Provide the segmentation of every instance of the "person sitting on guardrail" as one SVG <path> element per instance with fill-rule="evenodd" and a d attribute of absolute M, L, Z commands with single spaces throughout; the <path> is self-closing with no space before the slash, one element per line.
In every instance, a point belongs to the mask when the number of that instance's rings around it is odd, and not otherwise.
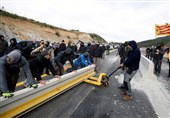
<path fill-rule="evenodd" d="M 64 68 L 63 67 L 67 60 L 68 61 L 69 61 L 73 69 L 74 67 L 73 60 L 74 54 L 73 50 L 71 48 L 67 47 L 66 50 L 62 51 L 54 58 L 55 62 L 58 67 L 59 75 L 63 75 L 64 73 Z"/>
<path fill-rule="evenodd" d="M 5 55 L 4 56 L 0 58 L 0 82 L 1 80 L 0 87 L 0 93 L 1 93 L 3 97 L 12 97 L 13 95 L 13 93 L 10 93 L 15 91 L 16 84 L 18 80 L 20 71 L 20 68 L 23 68 L 23 70 L 26 76 L 27 80 L 27 85 L 28 87 L 37 88 L 38 86 L 34 80 L 31 73 L 28 62 L 27 61 L 25 58 L 25 57 L 22 56 L 20 51 L 16 49 L 16 50 L 11 51 L 9 54 Z"/>
<path fill-rule="evenodd" d="M 162 44 L 158 44 L 158 45 L 154 50 L 153 63 L 154 61 L 154 74 L 155 74 L 159 77 L 161 72 L 161 68 L 163 56 L 165 52 L 163 48 L 162 49 Z"/>
<path fill-rule="evenodd" d="M 127 55 L 127 59 L 121 64 L 120 63 L 120 67 L 126 67 L 125 70 L 126 68 L 124 75 L 124 79 L 123 84 L 125 88 L 126 89 L 121 89 L 121 94 L 123 94 L 124 95 L 123 100 L 128 101 L 133 99 L 132 97 L 131 90 L 131 86 L 130 82 L 131 80 L 134 76 L 139 68 L 140 59 L 141 57 L 141 53 L 138 47 L 136 42 L 134 41 L 129 41 L 128 44 L 129 50 Z"/>
<path fill-rule="evenodd" d="M 90 60 L 90 54 L 88 52 L 84 52 L 86 53 L 81 54 L 79 58 L 75 59 L 74 64 L 75 70 L 79 69 L 78 68 L 78 67 L 82 67 L 80 68 L 85 67 L 92 64 Z"/>

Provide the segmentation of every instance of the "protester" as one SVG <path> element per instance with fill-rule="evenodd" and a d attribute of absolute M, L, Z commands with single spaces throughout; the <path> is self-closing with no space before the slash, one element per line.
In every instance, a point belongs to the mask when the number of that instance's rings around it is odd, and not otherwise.
<path fill-rule="evenodd" d="M 150 49 L 150 53 L 149 56 L 151 61 L 153 61 L 154 51 L 155 47 L 153 45 Z"/>
<path fill-rule="evenodd" d="M 46 83 L 45 80 L 42 80 L 41 76 L 43 73 L 44 68 L 48 69 L 47 70 L 49 69 L 54 77 L 57 78 L 58 76 L 56 70 L 54 68 L 55 65 L 54 58 L 53 48 L 51 48 L 49 47 L 49 43 L 47 40 L 45 43 L 41 43 L 40 47 L 39 47 L 35 49 L 31 52 L 31 56 L 34 57 L 33 59 L 29 61 L 30 65 L 30 68 L 32 73 L 35 78 L 37 78 L 37 81 L 41 83 L 45 83 L 44 84 Z M 49 74 L 48 72 L 47 74 Z"/>
<path fill-rule="evenodd" d="M 146 56 L 149 60 L 150 58 L 150 48 L 148 48 L 150 47 L 146 48 Z"/>
<path fill-rule="evenodd" d="M 121 65 L 120 63 L 120 67 L 126 67 L 126 69 L 124 75 L 124 82 L 123 80 L 124 89 L 121 89 L 121 93 L 124 95 L 123 100 L 128 101 L 133 99 L 132 97 L 131 90 L 131 86 L 130 82 L 133 77 L 136 73 L 139 68 L 140 59 L 141 55 L 141 53 L 138 47 L 136 42 L 134 41 L 129 41 L 128 44 L 129 51 L 128 52 L 127 58 Z"/>
<path fill-rule="evenodd" d="M 21 48 L 20 44 L 18 44 L 16 39 L 15 38 L 11 38 L 13 39 L 10 39 L 10 44 L 8 48 L 6 54 L 7 52 L 7 54 L 16 49 L 20 50 L 22 54 L 22 46 Z"/>
<path fill-rule="evenodd" d="M 92 64 L 90 60 L 90 54 L 87 52 L 86 52 L 82 54 L 81 53 L 80 57 L 75 60 L 74 63 L 75 70 L 79 69 L 78 68 L 78 67 L 82 67 L 80 68 L 85 67 Z"/>
<path fill-rule="evenodd" d="M 0 57 L 4 56 L 8 47 L 8 43 L 5 39 L 3 35 L 0 35 Z"/>
<path fill-rule="evenodd" d="M 161 72 L 161 68 L 163 56 L 165 51 L 163 50 L 165 49 L 163 49 L 161 44 L 159 44 L 154 50 L 154 55 L 153 59 L 154 65 L 154 74 L 155 74 L 159 77 Z"/>
<path fill-rule="evenodd" d="M 74 42 L 73 44 L 72 42 L 71 48 L 73 51 L 73 52 L 77 53 L 77 47 Z"/>
<path fill-rule="evenodd" d="M 128 42 L 125 42 L 125 43 L 121 45 L 118 51 L 120 58 L 120 64 L 124 62 L 127 56 L 128 50 Z"/>
<path fill-rule="evenodd" d="M 61 44 L 54 42 L 53 46 L 54 52 L 54 57 L 58 55 L 59 51 L 59 45 Z"/>
<path fill-rule="evenodd" d="M 64 40 L 63 39 L 59 47 L 59 52 L 64 51 L 66 49 L 66 45 Z"/>
<path fill-rule="evenodd" d="M 0 86 L 0 90 L 3 97 L 11 97 L 14 95 L 10 92 L 14 92 L 15 90 L 16 84 L 18 80 L 19 76 L 20 68 L 23 68 L 23 70 L 25 74 L 27 79 L 27 83 L 25 83 L 27 87 L 37 88 L 37 86 L 39 85 L 35 84 L 34 78 L 33 80 L 32 74 L 30 70 L 29 65 L 26 59 L 22 56 L 20 51 L 18 50 L 14 50 L 9 53 L 10 54 L 4 55 L 4 56 L 0 58 L 0 75 L 1 81 Z"/>
<path fill-rule="evenodd" d="M 72 67 L 73 68 L 74 68 L 73 59 L 74 55 L 73 57 L 74 53 L 73 50 L 71 48 L 67 47 L 65 51 L 61 51 L 54 59 L 57 66 L 58 66 L 59 74 L 59 75 L 63 75 L 64 73 L 64 67 L 63 67 L 67 60 L 68 61 L 69 61 Z"/>
<path fill-rule="evenodd" d="M 89 42 L 87 46 L 87 52 L 89 52 L 90 56 L 90 60 L 93 64 L 93 54 L 95 46 L 95 42 L 94 41 L 91 43 Z"/>
<path fill-rule="evenodd" d="M 101 56 L 102 54 L 102 59 L 105 59 L 105 52 L 106 48 L 104 44 L 103 44 L 101 48 L 102 49 L 102 53 Z"/>
<path fill-rule="evenodd" d="M 106 54 L 109 55 L 110 47 L 110 45 L 107 45 L 106 48 Z"/>
<path fill-rule="evenodd" d="M 97 43 L 94 48 L 93 53 L 93 61 L 95 65 L 95 71 L 98 72 L 99 72 L 100 59 L 102 56 L 102 50 L 99 43 Z"/>
<path fill-rule="evenodd" d="M 85 47 L 83 42 L 81 42 L 80 45 L 78 52 L 80 54 L 82 54 L 86 52 L 87 51 L 87 47 Z"/>
<path fill-rule="evenodd" d="M 168 56 L 169 69 L 168 77 L 170 77 L 170 49 L 169 47 Z"/>

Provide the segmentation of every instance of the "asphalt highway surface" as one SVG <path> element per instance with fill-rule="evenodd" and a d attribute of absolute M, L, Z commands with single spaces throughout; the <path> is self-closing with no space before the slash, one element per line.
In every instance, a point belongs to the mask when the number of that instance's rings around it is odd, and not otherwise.
<path fill-rule="evenodd" d="M 82 83 L 60 95 L 48 102 L 26 114 L 20 117 L 25 118 L 155 118 L 159 117 L 154 108 L 153 109 L 153 105 L 150 100 L 146 93 L 142 90 L 138 89 L 134 89 L 132 85 L 133 96 L 133 100 L 129 101 L 123 101 L 122 99 L 123 95 L 120 94 L 120 90 L 117 88 L 121 85 L 115 77 L 120 75 L 122 72 L 122 70 L 119 70 L 113 74 L 110 78 L 110 86 L 108 87 L 99 86 L 91 85 L 86 83 Z M 98 73 L 104 72 L 108 75 L 109 74 L 118 67 L 119 63 L 119 59 L 116 55 L 117 52 L 115 52 L 111 54 L 106 56 L 104 60 L 101 60 L 100 67 L 100 72 Z M 158 78 L 158 82 L 165 83 L 165 87 L 170 94 L 169 84 L 170 82 L 170 78 L 167 78 L 167 71 L 168 73 L 167 67 L 168 67 L 166 63 L 162 64 L 166 66 L 162 68 L 162 72 L 161 79 L 163 76 L 163 80 Z M 170 117 L 166 115 L 165 118 L 166 118 Z M 99 74 L 96 75 L 97 78 Z"/>

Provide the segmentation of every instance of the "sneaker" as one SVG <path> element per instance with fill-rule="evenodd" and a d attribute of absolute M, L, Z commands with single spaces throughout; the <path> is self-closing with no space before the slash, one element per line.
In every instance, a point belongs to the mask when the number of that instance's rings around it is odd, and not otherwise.
<path fill-rule="evenodd" d="M 126 101 L 132 100 L 134 98 L 131 96 L 127 95 L 123 97 L 123 100 Z"/>

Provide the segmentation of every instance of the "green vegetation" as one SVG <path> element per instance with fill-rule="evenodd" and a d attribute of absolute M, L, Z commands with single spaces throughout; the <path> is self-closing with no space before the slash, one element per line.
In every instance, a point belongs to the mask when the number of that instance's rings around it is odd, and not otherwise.
<path fill-rule="evenodd" d="M 94 40 L 100 43 L 107 43 L 103 38 L 98 35 L 93 33 L 89 33 L 89 34 L 93 40 Z"/>
<path fill-rule="evenodd" d="M 150 47 L 154 45 L 155 46 L 158 44 L 166 45 L 167 44 L 170 42 L 170 36 L 164 36 L 166 37 L 161 37 L 157 38 L 144 41 L 138 43 L 138 46 L 141 47 Z"/>
<path fill-rule="evenodd" d="M 30 22 L 36 24 L 40 25 L 42 27 L 48 27 L 54 30 L 63 30 L 64 31 L 76 33 L 76 35 L 79 35 L 79 33 L 82 33 L 78 30 L 73 30 L 75 29 L 69 30 L 68 30 L 61 28 L 53 26 L 48 24 L 33 20 L 34 19 L 29 19 L 25 17 L 20 16 L 16 14 L 10 13 L 4 10 L 0 10 L 0 16 L 5 16 L 10 17 L 16 19 L 18 19 Z M 107 43 L 103 38 L 98 35 L 93 33 L 89 33 L 89 34 L 93 39 L 93 40 L 98 42 L 101 43 Z M 55 32 L 56 36 L 60 37 L 60 33 L 57 31 Z M 71 39 L 70 36 L 67 36 L 67 38 Z M 4 24 L 3 22 L 2 24 Z"/>

